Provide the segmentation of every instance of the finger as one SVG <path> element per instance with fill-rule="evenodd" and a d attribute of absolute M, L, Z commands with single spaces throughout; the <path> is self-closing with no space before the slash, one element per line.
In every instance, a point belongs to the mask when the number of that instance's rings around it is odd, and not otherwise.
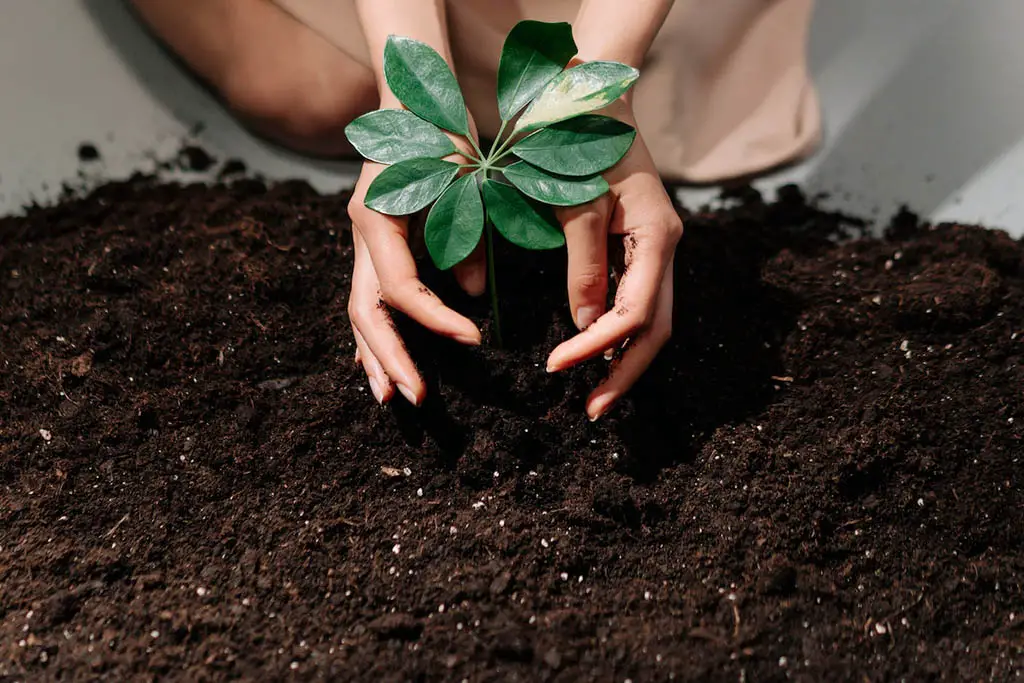
<path fill-rule="evenodd" d="M 368 383 L 376 401 L 381 405 L 390 401 L 394 394 L 394 385 L 388 376 L 380 362 L 369 348 L 364 338 L 357 328 L 353 325 L 353 330 L 357 346 L 357 362 L 361 362 L 368 379 Z"/>
<path fill-rule="evenodd" d="M 626 235 L 625 271 L 620 282 L 613 308 L 602 316 L 587 329 L 555 348 L 548 358 L 547 367 L 548 372 L 557 372 L 600 354 L 608 349 L 620 346 L 627 338 L 632 337 L 645 328 L 653 316 L 662 279 L 673 254 L 673 248 L 668 246 L 669 241 L 661 231 L 642 227 Z"/>
<path fill-rule="evenodd" d="M 481 340 L 480 331 L 470 320 L 444 305 L 438 297 L 419 280 L 414 260 L 407 243 L 407 229 L 406 220 L 377 213 L 360 204 L 350 208 L 354 226 L 365 242 L 379 282 L 381 298 L 389 305 L 399 310 L 434 332 L 468 345 L 479 345 Z"/>
<path fill-rule="evenodd" d="M 563 209 L 558 212 L 563 225 L 567 249 L 568 263 L 568 299 L 573 318 L 578 329 L 585 330 L 605 312 L 608 287 L 607 231 L 612 202 L 610 196 L 606 195 L 597 200 L 581 206 Z"/>
<path fill-rule="evenodd" d="M 673 296 L 673 278 L 672 267 L 670 263 L 658 295 L 658 302 L 654 318 L 649 328 L 633 341 L 620 359 L 613 363 L 608 378 L 590 394 L 587 400 L 586 411 L 589 418 L 595 421 L 608 412 L 611 408 L 635 383 L 647 369 L 671 336 L 672 330 Z"/>
<path fill-rule="evenodd" d="M 458 283 L 466 293 L 472 296 L 480 296 L 486 291 L 486 253 L 482 239 L 468 258 L 453 267 L 453 272 Z"/>
<path fill-rule="evenodd" d="M 395 328 L 387 309 L 380 300 L 378 293 L 378 279 L 373 270 L 372 263 L 364 241 L 356 236 L 356 254 L 349 305 L 350 321 L 365 344 L 364 357 L 368 352 L 379 362 L 387 376 L 397 387 L 400 393 L 414 405 L 419 406 L 426 396 L 426 387 Z"/>

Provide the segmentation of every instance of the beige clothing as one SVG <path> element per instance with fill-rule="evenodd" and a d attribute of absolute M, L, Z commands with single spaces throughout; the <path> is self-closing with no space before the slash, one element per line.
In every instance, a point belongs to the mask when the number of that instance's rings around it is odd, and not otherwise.
<path fill-rule="evenodd" d="M 641 78 L 635 87 L 634 108 L 640 130 L 661 173 L 667 178 L 702 183 L 751 175 L 803 157 L 814 149 L 822 136 L 819 103 L 806 65 L 806 45 L 814 0 L 677 0 L 641 68 Z M 498 123 L 495 95 L 496 72 L 504 37 L 517 21 L 527 18 L 549 21 L 573 21 L 581 0 L 448 0 L 449 31 L 455 65 L 469 107 L 482 134 L 494 136 Z M 271 0 L 353 57 L 369 65 L 370 60 L 352 0 Z"/>

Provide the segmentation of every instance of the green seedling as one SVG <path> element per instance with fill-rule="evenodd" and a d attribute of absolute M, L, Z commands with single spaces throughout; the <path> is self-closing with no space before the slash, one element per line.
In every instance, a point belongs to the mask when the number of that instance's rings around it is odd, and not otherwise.
<path fill-rule="evenodd" d="M 496 342 L 502 344 L 495 269 L 493 228 L 511 243 L 529 250 L 561 248 L 566 242 L 552 207 L 573 206 L 593 201 L 610 190 L 601 173 L 616 165 L 629 150 L 637 134 L 631 126 L 609 117 L 593 114 L 626 93 L 640 75 L 636 69 L 617 62 L 597 61 L 566 68 L 577 52 L 570 24 L 522 21 L 511 30 L 504 44 L 497 73 L 497 103 L 502 122 L 496 139 L 486 155 L 472 135 L 465 101 L 454 75 L 442 57 L 428 45 L 410 38 L 389 36 L 383 60 L 385 81 L 406 110 L 379 110 L 358 118 L 346 128 L 346 136 L 356 150 L 368 160 L 388 165 L 369 186 L 364 203 L 371 209 L 394 217 L 411 214 L 430 207 L 423 232 L 428 252 L 437 267 L 445 271 L 467 258 L 484 238 L 487 252 L 488 279 Z M 456 163 L 443 159 L 458 152 L 452 136 L 465 140 L 462 153 L 468 163 Z"/>

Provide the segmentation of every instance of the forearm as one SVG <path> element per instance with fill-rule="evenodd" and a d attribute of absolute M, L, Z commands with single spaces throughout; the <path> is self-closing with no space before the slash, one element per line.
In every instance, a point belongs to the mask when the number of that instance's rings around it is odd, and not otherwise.
<path fill-rule="evenodd" d="M 356 7 L 367 43 L 383 106 L 396 106 L 397 101 L 388 89 L 383 73 L 383 54 L 388 35 L 396 35 L 416 39 L 434 48 L 452 66 L 452 59 L 446 24 L 445 0 L 356 0 Z"/>
<path fill-rule="evenodd" d="M 583 0 L 574 24 L 574 35 L 579 48 L 578 58 L 584 61 L 603 60 L 619 61 L 639 68 L 670 10 L 675 0 Z"/>

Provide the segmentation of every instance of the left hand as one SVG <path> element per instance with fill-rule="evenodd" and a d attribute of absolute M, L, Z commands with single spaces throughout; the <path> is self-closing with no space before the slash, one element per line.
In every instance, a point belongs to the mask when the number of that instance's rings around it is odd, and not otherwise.
<path fill-rule="evenodd" d="M 675 250 L 683 232 L 682 222 L 673 206 L 642 137 L 638 134 L 630 152 L 605 176 L 612 191 L 587 205 L 559 210 L 568 252 L 568 297 L 574 321 L 581 332 L 552 350 L 547 363 L 547 372 L 558 372 L 612 349 L 626 348 L 612 363 L 608 376 L 588 397 L 585 410 L 592 421 L 604 415 L 637 381 L 671 337 L 673 310 L 673 266 Z M 619 282 L 612 311 L 606 311 L 608 268 L 607 248 L 609 235 L 622 235 L 625 248 L 625 270 Z M 630 105 L 622 100 L 604 112 L 636 127 Z"/>

